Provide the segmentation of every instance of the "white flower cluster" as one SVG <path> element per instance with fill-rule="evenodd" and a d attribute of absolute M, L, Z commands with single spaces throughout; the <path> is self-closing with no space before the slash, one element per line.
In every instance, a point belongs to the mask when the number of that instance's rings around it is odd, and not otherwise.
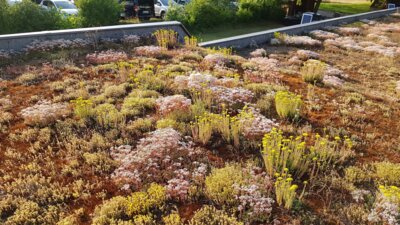
<path fill-rule="evenodd" d="M 259 49 L 257 49 L 251 52 L 250 55 L 252 57 L 266 57 L 267 55 L 267 51 L 265 49 L 261 48 Z"/>
<path fill-rule="evenodd" d="M 281 39 L 272 39 L 270 43 L 274 45 L 283 44 L 291 46 L 318 46 L 322 45 L 322 42 L 318 40 L 316 40 L 308 36 L 295 36 L 283 35 Z"/>
<path fill-rule="evenodd" d="M 171 95 L 173 96 L 161 97 L 156 100 L 156 104 L 157 110 L 161 115 L 166 115 L 171 112 L 176 111 L 186 111 L 190 110 L 191 102 L 191 100 L 182 95 Z"/>
<path fill-rule="evenodd" d="M 370 191 L 361 189 L 358 189 L 351 192 L 351 193 L 353 200 L 354 200 L 358 203 L 364 203 L 365 199 L 365 196 L 372 194 L 371 193 Z"/>
<path fill-rule="evenodd" d="M 341 70 L 337 68 L 330 65 L 327 65 L 324 73 L 323 82 L 326 85 L 335 87 L 339 87 L 343 86 L 345 82 L 343 79 L 347 79 L 348 77 L 348 75 Z"/>
<path fill-rule="evenodd" d="M 166 192 L 169 198 L 180 201 L 184 201 L 184 200 L 188 199 L 189 195 L 189 190 L 191 186 L 189 181 L 186 180 L 182 178 L 174 178 L 168 181 L 168 185 L 166 187 Z"/>
<path fill-rule="evenodd" d="M 327 46 L 335 46 L 343 49 L 350 50 L 360 51 L 371 52 L 381 54 L 388 57 L 394 57 L 400 54 L 400 48 L 398 47 L 386 47 L 382 45 L 374 43 L 375 42 L 358 42 L 353 39 L 350 37 L 342 37 L 335 39 L 331 39 L 325 40 L 324 45 Z"/>
<path fill-rule="evenodd" d="M 216 53 L 218 54 L 208 54 L 208 55 L 204 57 L 203 62 L 212 67 L 217 65 L 222 66 L 228 65 L 231 61 L 231 60 L 227 58 L 227 57 L 222 54 Z"/>
<path fill-rule="evenodd" d="M 191 76 L 176 76 L 174 82 L 178 89 L 191 89 L 200 90 L 204 88 L 206 88 L 217 85 L 217 78 L 213 76 L 208 74 L 197 73 L 193 73 L 189 75 Z"/>
<path fill-rule="evenodd" d="M 88 46 L 90 43 L 89 41 L 82 39 L 67 40 L 63 39 L 57 39 L 55 40 L 49 40 L 45 41 L 41 40 L 35 40 L 25 48 L 26 53 L 27 52 L 44 51 L 49 51 L 57 49 L 76 48 L 80 48 Z"/>
<path fill-rule="evenodd" d="M 221 104 L 223 103 L 229 105 L 233 105 L 237 104 L 241 105 L 249 102 L 253 99 L 254 95 L 254 93 L 246 89 L 237 87 L 233 88 L 229 88 L 221 86 L 215 86 L 210 88 L 210 89 L 213 94 L 213 96 L 217 103 Z"/>
<path fill-rule="evenodd" d="M 249 108 L 252 112 L 252 117 L 250 118 L 244 118 L 241 120 L 242 134 L 246 139 L 251 140 L 259 140 L 267 133 L 271 131 L 273 127 L 277 127 L 279 125 L 273 121 L 267 118 L 254 109 L 255 108 Z"/>
<path fill-rule="evenodd" d="M 336 32 L 342 35 L 360 35 L 362 32 L 360 28 L 354 27 L 343 27 L 329 26 L 324 28 L 327 29 L 325 30 Z"/>
<path fill-rule="evenodd" d="M 384 35 L 377 33 L 371 33 L 366 36 L 371 39 L 376 41 L 379 44 L 385 46 L 396 46 L 398 45 L 394 42 L 392 42 L 390 38 Z"/>
<path fill-rule="evenodd" d="M 121 40 L 122 43 L 125 44 L 134 45 L 138 45 L 140 41 L 140 37 L 137 35 L 124 35 L 124 36 Z"/>
<path fill-rule="evenodd" d="M 247 209 L 245 208 L 251 208 L 248 213 L 249 216 L 266 216 L 272 212 L 272 205 L 275 201 L 271 198 L 262 196 L 258 186 L 253 184 L 254 185 L 244 186 L 237 189 L 240 193 L 236 198 L 238 199 L 240 203 L 237 209 L 241 212 L 245 210 Z"/>
<path fill-rule="evenodd" d="M 268 217 L 272 211 L 272 207 L 274 200 L 268 196 L 272 190 L 273 182 L 265 172 L 261 172 L 263 169 L 255 167 L 257 168 L 244 168 L 242 172 L 246 175 L 246 179 L 242 185 L 235 184 L 234 187 L 237 191 L 235 197 L 239 202 L 238 210 L 243 214 L 250 218 L 250 220 L 264 219 Z"/>
<path fill-rule="evenodd" d="M 313 30 L 315 31 L 311 31 L 310 34 L 313 37 L 319 40 L 334 39 L 339 37 L 339 35 L 335 33 L 330 32 L 321 30 Z"/>
<path fill-rule="evenodd" d="M 161 55 L 163 50 L 161 47 L 157 46 L 138 46 L 140 47 L 136 47 L 134 50 L 135 53 L 140 56 L 151 57 L 157 57 Z"/>
<path fill-rule="evenodd" d="M 21 110 L 21 115 L 24 119 L 26 124 L 32 125 L 37 124 L 46 125 L 59 119 L 67 117 L 71 112 L 71 110 L 68 104 L 62 103 L 52 103 L 49 101 L 43 100 L 45 101 L 40 101 L 33 106 Z"/>
<path fill-rule="evenodd" d="M 385 201 L 378 201 L 375 205 L 375 206 L 372 210 L 368 216 L 368 220 L 371 222 L 376 223 L 382 222 L 381 223 L 392 225 L 399 225 L 400 223 L 398 219 L 400 216 L 400 209 L 398 205 L 397 204 Z"/>
<path fill-rule="evenodd" d="M 126 53 L 121 51 L 107 50 L 108 51 L 104 51 L 97 53 L 96 51 L 95 53 L 86 55 L 86 59 L 89 63 L 96 64 L 105 64 L 107 63 L 120 61 L 129 59 Z"/>
<path fill-rule="evenodd" d="M 307 50 L 303 50 L 301 49 L 296 52 L 297 57 L 301 60 L 305 61 L 311 59 L 319 59 L 320 57 L 321 56 L 317 53 L 313 51 Z"/>
<path fill-rule="evenodd" d="M 249 60 L 250 62 L 255 64 L 258 66 L 259 70 L 266 72 L 275 72 L 279 71 L 279 62 L 277 59 L 273 59 L 264 57 L 255 57 L 257 58 L 252 58 Z"/>

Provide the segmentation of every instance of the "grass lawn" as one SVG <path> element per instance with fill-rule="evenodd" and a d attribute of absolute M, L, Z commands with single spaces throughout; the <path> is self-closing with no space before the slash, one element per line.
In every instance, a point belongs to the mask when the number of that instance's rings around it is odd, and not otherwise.
<path fill-rule="evenodd" d="M 370 2 L 365 2 L 361 3 L 321 3 L 320 10 L 330 11 L 335 12 L 347 14 L 354 14 L 366 12 L 370 11 Z"/>
<path fill-rule="evenodd" d="M 229 24 L 213 28 L 203 32 L 196 32 L 190 31 L 193 35 L 199 38 L 199 42 L 209 41 L 228 37 L 245 34 L 255 32 L 266 30 L 283 26 L 280 22 L 263 21 L 258 22 L 244 23 L 233 24 Z"/>

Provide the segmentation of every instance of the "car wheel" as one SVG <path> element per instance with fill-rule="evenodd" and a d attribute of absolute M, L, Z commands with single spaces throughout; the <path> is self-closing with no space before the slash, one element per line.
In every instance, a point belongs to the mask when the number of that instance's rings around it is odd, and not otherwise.
<path fill-rule="evenodd" d="M 163 20 L 165 20 L 166 13 L 165 12 L 161 12 L 160 18 Z"/>

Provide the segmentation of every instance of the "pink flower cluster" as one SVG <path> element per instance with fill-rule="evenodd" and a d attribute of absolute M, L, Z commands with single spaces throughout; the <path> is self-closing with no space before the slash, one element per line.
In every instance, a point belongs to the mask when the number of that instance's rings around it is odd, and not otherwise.
<path fill-rule="evenodd" d="M 284 35 L 282 39 L 273 39 L 271 40 L 271 44 L 276 45 L 283 44 L 291 46 L 318 46 L 322 45 L 322 42 L 318 40 L 316 40 L 308 36 L 294 36 Z"/>
<path fill-rule="evenodd" d="M 237 87 L 233 88 L 229 88 L 221 86 L 215 86 L 210 88 L 210 89 L 213 94 L 213 96 L 217 103 L 221 104 L 223 103 L 229 105 L 242 105 L 246 103 L 251 102 L 254 96 L 254 93 L 246 89 Z"/>
<path fill-rule="evenodd" d="M 375 223 L 380 223 L 392 225 L 396 225 L 400 224 L 398 219 L 400 216 L 400 208 L 397 204 L 385 201 L 378 201 L 375 205 L 375 206 L 372 210 L 368 216 L 368 221 Z"/>
<path fill-rule="evenodd" d="M 179 89 L 189 89 L 202 90 L 202 89 L 217 85 L 217 81 L 218 79 L 213 76 L 208 74 L 197 73 L 193 73 L 189 75 L 191 76 L 179 76 L 175 77 L 174 83 L 177 87 Z"/>
<path fill-rule="evenodd" d="M 342 37 L 335 39 L 331 39 L 325 40 L 324 45 L 327 46 L 335 46 L 340 48 L 349 50 L 360 51 L 371 52 L 381 54 L 388 57 L 394 57 L 400 54 L 400 48 L 398 47 L 386 47 L 382 45 L 374 43 L 369 41 L 359 42 L 356 41 L 350 37 Z"/>
<path fill-rule="evenodd" d="M 343 27 L 329 26 L 325 28 L 326 30 L 336 32 L 343 35 L 349 35 L 347 36 L 354 35 L 358 35 L 362 33 L 361 29 L 356 27 Z"/>
<path fill-rule="evenodd" d="M 307 50 L 298 50 L 296 53 L 296 54 L 300 60 L 307 61 L 305 60 L 312 59 L 319 59 L 320 57 L 321 56 L 317 53 L 313 51 Z"/>
<path fill-rule="evenodd" d="M 338 38 L 339 36 L 338 34 L 326 31 L 320 30 L 313 30 L 315 31 L 311 31 L 310 34 L 313 37 L 320 40 L 333 39 Z"/>
<path fill-rule="evenodd" d="M 192 142 L 182 137 L 180 133 L 171 128 L 165 128 L 151 132 L 144 138 L 140 139 L 138 144 L 135 149 L 128 146 L 122 146 L 111 149 L 111 156 L 122 164 L 113 173 L 112 178 L 125 187 L 138 188 L 151 182 L 164 183 L 170 185 L 167 189 L 171 198 L 176 198 L 176 200 L 181 200 L 186 199 L 187 191 L 188 186 L 186 182 L 178 183 L 176 179 L 183 181 L 192 182 L 192 177 L 199 169 L 203 164 L 208 162 L 203 149 L 193 147 Z"/>
<path fill-rule="evenodd" d="M 239 202 L 238 210 L 245 218 L 248 222 L 260 220 L 265 220 L 269 216 L 272 211 L 272 207 L 274 200 L 270 197 L 273 187 L 273 182 L 265 172 L 262 172 L 262 168 L 244 168 L 243 171 L 246 175 L 246 179 L 242 185 L 233 185 L 238 192 L 235 197 Z"/>
<path fill-rule="evenodd" d="M 40 40 L 35 40 L 25 48 L 26 53 L 27 52 L 44 51 L 49 51 L 57 49 L 76 48 L 80 48 L 87 47 L 90 43 L 89 41 L 82 39 L 67 40 L 63 39 L 57 39 L 55 40 L 50 40 L 46 41 Z"/>
<path fill-rule="evenodd" d="M 261 48 L 259 49 L 257 49 L 251 52 L 250 55 L 252 57 L 266 57 L 267 55 L 267 53 L 265 49 Z"/>
<path fill-rule="evenodd" d="M 231 60 L 222 54 L 218 54 L 218 53 L 216 54 L 208 54 L 208 55 L 204 57 L 203 61 L 204 63 L 213 67 L 217 65 L 221 66 L 225 66 L 229 64 L 230 64 Z"/>
<path fill-rule="evenodd" d="M 43 100 L 45 101 L 40 101 L 36 104 L 33 106 L 23 109 L 20 113 L 23 118 L 24 118 L 25 122 L 26 123 L 30 125 L 39 124 L 46 125 L 59 119 L 67 117 L 71 112 L 71 110 L 68 104 L 62 103 L 52 103 L 49 101 Z"/>
<path fill-rule="evenodd" d="M 97 53 L 96 51 L 95 53 L 86 55 L 86 59 L 89 63 L 96 64 L 102 64 L 120 61 L 127 60 L 128 58 L 127 54 L 125 52 L 110 50 L 106 50 L 108 51 L 104 51 Z"/>
<path fill-rule="evenodd" d="M 151 57 L 158 57 L 163 54 L 162 53 L 163 49 L 161 47 L 155 46 L 138 46 L 140 47 L 136 47 L 134 50 L 135 53 L 140 56 Z"/>
<path fill-rule="evenodd" d="M 274 121 L 267 118 L 261 114 L 253 108 L 249 108 L 252 112 L 252 117 L 250 118 L 245 118 L 241 119 L 242 133 L 243 136 L 248 140 L 260 140 L 264 135 L 272 130 L 272 128 L 278 126 L 278 124 L 274 122 Z"/>
<path fill-rule="evenodd" d="M 189 195 L 190 186 L 190 182 L 182 178 L 174 178 L 168 181 L 168 185 L 166 187 L 166 191 L 169 198 L 180 201 L 184 201 L 188 199 Z"/>
<path fill-rule="evenodd" d="M 189 111 L 190 109 L 191 104 L 191 100 L 182 95 L 171 95 L 173 96 L 161 97 L 156 100 L 156 104 L 157 110 L 161 115 L 166 115 L 174 111 Z"/>

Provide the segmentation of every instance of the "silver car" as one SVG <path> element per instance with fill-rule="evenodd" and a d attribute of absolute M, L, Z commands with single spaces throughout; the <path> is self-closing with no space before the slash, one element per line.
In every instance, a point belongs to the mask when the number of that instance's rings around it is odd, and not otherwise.
<path fill-rule="evenodd" d="M 40 3 L 40 7 L 41 6 L 48 9 L 53 8 L 55 8 L 61 12 L 67 15 L 77 15 L 79 11 L 78 10 L 76 6 L 71 2 L 66 0 L 44 0 Z"/>

